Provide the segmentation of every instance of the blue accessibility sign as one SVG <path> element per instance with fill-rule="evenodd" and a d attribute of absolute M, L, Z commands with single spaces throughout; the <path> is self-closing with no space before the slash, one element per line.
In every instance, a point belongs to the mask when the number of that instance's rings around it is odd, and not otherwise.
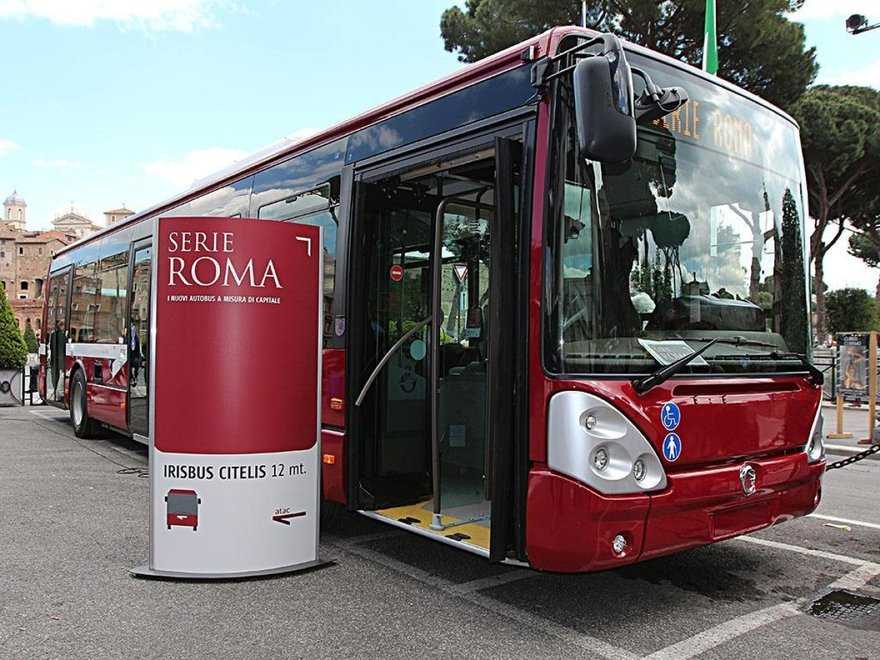
<path fill-rule="evenodd" d="M 669 432 L 663 440 L 663 454 L 667 461 L 674 462 L 679 458 L 682 450 L 682 442 L 680 437 L 675 432 Z"/>
<path fill-rule="evenodd" d="M 681 419 L 681 413 L 677 404 L 673 402 L 666 402 L 661 408 L 660 416 L 662 424 L 667 431 L 673 431 L 679 426 Z"/>

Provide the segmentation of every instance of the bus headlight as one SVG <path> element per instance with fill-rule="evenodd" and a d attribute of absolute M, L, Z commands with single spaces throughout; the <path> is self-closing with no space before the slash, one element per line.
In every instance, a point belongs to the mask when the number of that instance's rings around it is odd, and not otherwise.
<path fill-rule="evenodd" d="M 822 407 L 821 400 L 818 409 L 812 425 L 810 433 L 805 449 L 809 463 L 815 463 L 825 458 L 824 434 L 823 427 Z"/>
<path fill-rule="evenodd" d="M 548 422 L 548 464 L 551 469 L 574 478 L 605 494 L 629 494 L 663 489 L 666 485 L 665 471 L 655 451 L 643 434 L 616 408 L 599 397 L 584 392 L 568 391 L 555 394 L 550 400 Z"/>

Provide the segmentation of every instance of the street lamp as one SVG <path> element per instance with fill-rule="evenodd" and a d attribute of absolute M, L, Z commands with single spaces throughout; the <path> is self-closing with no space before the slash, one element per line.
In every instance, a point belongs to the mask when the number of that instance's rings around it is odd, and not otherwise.
<path fill-rule="evenodd" d="M 847 31 L 852 34 L 855 35 L 880 27 L 880 23 L 876 23 L 872 25 L 868 25 L 868 20 L 866 16 L 859 14 L 853 14 L 848 17 L 845 23 Z"/>

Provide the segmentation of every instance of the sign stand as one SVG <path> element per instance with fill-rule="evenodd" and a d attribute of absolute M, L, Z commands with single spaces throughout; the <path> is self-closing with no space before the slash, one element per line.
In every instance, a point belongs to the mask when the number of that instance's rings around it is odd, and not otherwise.
<path fill-rule="evenodd" d="M 149 564 L 130 571 L 134 576 L 191 579 L 234 579 L 310 569 L 325 563 L 318 559 L 320 488 L 320 399 L 323 284 L 321 228 L 301 224 L 218 218 L 162 218 L 154 226 L 149 383 L 150 547 Z"/>
<path fill-rule="evenodd" d="M 870 445 L 874 442 L 873 437 L 875 428 L 877 423 L 876 418 L 876 406 L 878 383 L 878 377 L 877 373 L 878 363 L 877 358 L 878 344 L 877 331 L 871 331 L 869 337 L 868 360 L 868 397 L 869 401 L 868 406 L 868 437 L 859 440 L 859 444 Z"/>
<path fill-rule="evenodd" d="M 842 395 L 838 393 L 836 397 L 836 432 L 826 434 L 827 439 L 849 439 L 853 437 L 852 433 L 843 431 L 844 400 Z"/>

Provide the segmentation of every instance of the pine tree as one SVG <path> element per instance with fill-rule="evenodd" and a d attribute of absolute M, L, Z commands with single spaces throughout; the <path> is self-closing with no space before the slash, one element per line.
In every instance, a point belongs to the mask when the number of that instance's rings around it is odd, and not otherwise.
<path fill-rule="evenodd" d="M 781 333 L 790 351 L 802 353 L 806 352 L 808 332 L 806 317 L 803 312 L 806 298 L 806 290 L 804 278 L 803 244 L 801 235 L 798 209 L 794 198 L 790 190 L 786 189 L 783 197 L 782 216 L 782 267 L 781 272 L 784 297 L 782 303 Z"/>
<path fill-rule="evenodd" d="M 38 342 L 34 331 L 31 325 L 28 323 L 25 328 L 23 336 L 27 349 L 28 353 L 37 353 L 38 349 Z"/>
<path fill-rule="evenodd" d="M 22 369 L 26 362 L 27 348 L 21 335 L 4 291 L 0 301 L 0 369 Z"/>

